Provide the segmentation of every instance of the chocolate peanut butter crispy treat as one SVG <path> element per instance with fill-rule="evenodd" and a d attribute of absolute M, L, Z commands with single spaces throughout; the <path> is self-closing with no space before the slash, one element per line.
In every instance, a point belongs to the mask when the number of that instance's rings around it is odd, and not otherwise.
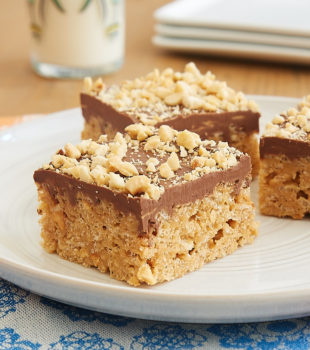
<path fill-rule="evenodd" d="M 126 126 L 133 123 L 141 123 L 155 126 L 168 125 L 180 131 L 186 129 L 198 133 L 201 138 L 227 142 L 232 146 L 251 156 L 254 177 L 258 172 L 259 158 L 258 147 L 259 115 L 257 105 L 252 101 L 248 101 L 243 93 L 235 91 L 227 86 L 226 82 L 219 81 L 210 71 L 203 75 L 192 62 L 185 66 L 184 72 L 175 72 L 170 67 L 161 72 L 157 69 L 145 76 L 131 81 L 125 81 L 119 85 L 105 86 L 100 78 L 94 82 L 89 78 L 85 79 L 84 86 L 84 91 L 81 95 L 81 101 L 82 111 L 85 121 L 82 139 L 91 138 L 95 141 L 102 133 L 114 138 L 116 131 L 123 132 Z"/>
<path fill-rule="evenodd" d="M 296 108 L 292 108 L 284 112 L 280 115 L 275 116 L 271 123 L 267 124 L 265 132 L 261 139 L 260 146 L 261 164 L 259 178 L 259 202 L 260 210 L 263 214 L 281 217 L 289 216 L 295 219 L 299 219 L 303 218 L 305 214 L 310 213 L 310 95 L 303 99 Z"/>
<path fill-rule="evenodd" d="M 157 127 L 136 124 L 126 127 L 127 135 L 118 134 L 108 143 L 106 135 L 100 137 L 97 142 L 85 140 L 76 146 L 68 144 L 52 157 L 52 161 L 34 173 L 40 203 L 38 211 L 41 216 L 43 246 L 49 252 L 56 252 L 65 259 L 88 266 L 94 266 L 103 272 L 109 271 L 112 278 L 125 281 L 132 285 L 144 283 L 151 285 L 176 278 L 201 267 L 206 263 L 231 253 L 244 244 L 252 242 L 257 233 L 254 217 L 254 206 L 250 199 L 249 189 L 251 166 L 250 157 L 231 147 L 226 142 L 201 141 L 199 135 L 186 130 L 179 132 L 167 126 Z"/>

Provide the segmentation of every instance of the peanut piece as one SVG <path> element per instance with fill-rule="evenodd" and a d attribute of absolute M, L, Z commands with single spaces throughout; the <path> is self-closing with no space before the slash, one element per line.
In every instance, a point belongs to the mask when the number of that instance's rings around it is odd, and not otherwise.
<path fill-rule="evenodd" d="M 140 124 L 131 124 L 125 128 L 125 130 L 129 135 L 132 139 L 136 139 L 140 141 L 142 141 L 146 139 L 148 137 L 152 135 L 153 135 L 153 131 L 151 127 Z"/>
<path fill-rule="evenodd" d="M 108 145 L 106 144 L 102 145 L 99 145 L 99 146 L 95 151 L 94 155 L 97 156 L 105 156 L 107 153 L 109 149 Z"/>
<path fill-rule="evenodd" d="M 187 157 L 187 152 L 183 146 L 180 146 L 180 156 L 183 157 Z"/>
<path fill-rule="evenodd" d="M 179 159 L 176 153 L 174 152 L 172 152 L 167 161 L 168 164 L 171 169 L 171 170 L 175 171 L 179 169 L 180 168 L 180 164 Z"/>
<path fill-rule="evenodd" d="M 156 89 L 155 93 L 159 98 L 164 99 L 169 95 L 171 95 L 172 91 L 167 88 L 162 86 L 160 86 Z"/>
<path fill-rule="evenodd" d="M 207 160 L 203 157 L 199 156 L 192 158 L 191 165 L 193 169 L 194 169 L 198 167 L 202 168 L 203 167 L 205 166 L 205 160 Z"/>
<path fill-rule="evenodd" d="M 310 121 L 307 122 L 307 123 L 303 128 L 304 131 L 308 133 L 310 132 Z"/>
<path fill-rule="evenodd" d="M 296 108 L 290 108 L 289 110 L 288 108 L 287 115 L 290 116 L 296 116 L 298 112 Z"/>
<path fill-rule="evenodd" d="M 174 172 L 173 172 L 168 164 L 168 163 L 165 162 L 160 165 L 159 170 L 161 177 L 168 179 L 174 176 Z"/>
<path fill-rule="evenodd" d="M 149 189 L 150 183 L 150 179 L 144 175 L 138 175 L 130 178 L 126 183 L 125 187 L 127 191 L 133 195 L 135 195 L 139 193 L 145 193 Z"/>
<path fill-rule="evenodd" d="M 146 194 L 147 193 L 151 199 L 158 200 L 161 194 L 161 193 L 160 189 L 156 186 L 152 184 L 148 187 Z"/>
<path fill-rule="evenodd" d="M 194 177 L 193 176 L 191 173 L 186 173 L 184 174 L 184 178 L 186 181 L 190 181 L 193 180 Z"/>
<path fill-rule="evenodd" d="M 157 147 L 161 144 L 160 137 L 156 135 L 154 136 L 149 137 L 144 147 L 144 150 L 148 151 L 150 150 L 154 150 L 152 149 L 159 148 Z"/>
<path fill-rule="evenodd" d="M 226 160 L 226 158 L 224 154 L 220 151 L 215 151 L 217 152 L 213 153 L 213 158 L 222 169 L 224 167 L 224 163 Z"/>
<path fill-rule="evenodd" d="M 147 165 L 146 171 L 149 172 L 155 172 L 156 170 L 156 165 L 160 164 L 159 163 L 159 161 L 155 158 L 149 158 L 146 162 L 146 167 Z"/>
<path fill-rule="evenodd" d="M 158 134 L 159 136 L 161 141 L 165 142 L 169 142 L 173 140 L 174 136 L 174 130 L 170 127 L 167 125 L 161 125 L 159 129 Z"/>
<path fill-rule="evenodd" d="M 60 168 L 64 163 L 64 156 L 58 154 L 54 154 L 52 157 L 52 165 L 56 168 Z"/>
<path fill-rule="evenodd" d="M 147 166 L 146 171 L 149 172 L 156 172 L 156 168 L 154 164 L 155 163 L 149 163 Z"/>
<path fill-rule="evenodd" d="M 200 136 L 197 134 L 186 130 L 183 131 L 178 133 L 177 138 L 177 144 L 184 147 L 190 151 L 191 151 L 196 147 L 200 145 L 201 141 Z"/>
<path fill-rule="evenodd" d="M 305 116 L 303 115 L 298 115 L 297 118 L 297 122 L 300 127 L 304 127 L 307 123 L 307 120 Z"/>
<path fill-rule="evenodd" d="M 180 93 L 174 93 L 172 94 L 167 96 L 164 101 L 165 101 L 166 104 L 170 106 L 174 106 L 179 104 L 183 101 L 182 100 L 183 95 Z"/>
<path fill-rule="evenodd" d="M 91 91 L 92 89 L 93 84 L 92 79 L 91 77 L 85 77 L 83 81 L 83 91 L 87 93 Z"/>
<path fill-rule="evenodd" d="M 195 77 L 200 78 L 201 76 L 201 74 L 199 70 L 196 65 L 192 62 L 191 62 L 187 64 L 186 64 L 185 68 L 185 72 L 192 73 Z"/>
<path fill-rule="evenodd" d="M 204 103 L 203 99 L 195 96 L 192 96 L 184 95 L 182 99 L 182 102 L 184 106 L 190 109 L 201 109 L 204 104 Z"/>
<path fill-rule="evenodd" d="M 125 143 L 120 144 L 119 142 L 114 142 L 109 145 L 109 148 L 112 155 L 119 156 L 121 158 L 122 158 L 126 155 L 127 151 L 127 144 Z"/>
<path fill-rule="evenodd" d="M 77 147 L 70 143 L 67 143 L 64 147 L 65 152 L 68 157 L 77 159 L 81 157 L 81 153 L 79 149 Z"/>
<path fill-rule="evenodd" d="M 279 116 L 275 116 L 272 121 L 272 123 L 277 124 L 282 124 L 285 120 L 282 116 L 278 115 Z"/>
<path fill-rule="evenodd" d="M 63 168 L 63 172 L 67 174 L 71 175 L 76 178 L 86 182 L 88 183 L 92 183 L 93 181 L 92 177 L 91 176 L 89 167 L 85 165 L 78 165 L 70 168 L 64 169 Z"/>
<path fill-rule="evenodd" d="M 94 83 L 93 87 L 94 89 L 99 91 L 100 90 L 104 89 L 105 85 L 103 82 L 102 78 L 98 78 Z"/>
<path fill-rule="evenodd" d="M 109 182 L 110 178 L 111 177 L 107 174 L 106 169 L 99 165 L 97 165 L 90 173 L 92 177 L 97 185 L 107 185 Z"/>
<path fill-rule="evenodd" d="M 108 169 L 110 169 L 110 171 L 117 171 L 121 173 L 122 175 L 130 177 L 128 176 L 131 176 L 138 175 L 138 172 L 135 166 L 132 164 L 128 162 L 123 162 L 119 157 L 115 156 L 114 157 L 110 157 L 108 160 Z"/>
<path fill-rule="evenodd" d="M 109 175 L 109 187 L 112 189 L 118 189 L 123 190 L 125 187 L 125 183 L 123 178 L 118 174 L 116 174 L 112 172 L 110 172 Z"/>
<path fill-rule="evenodd" d="M 82 153 L 80 154 L 85 154 L 87 153 L 89 148 L 92 141 L 92 140 L 88 139 L 90 140 L 84 140 L 76 146 L 79 150 Z"/>
<path fill-rule="evenodd" d="M 108 141 L 107 135 L 106 134 L 102 134 L 102 136 L 101 134 L 98 140 L 98 143 L 104 143 Z"/>

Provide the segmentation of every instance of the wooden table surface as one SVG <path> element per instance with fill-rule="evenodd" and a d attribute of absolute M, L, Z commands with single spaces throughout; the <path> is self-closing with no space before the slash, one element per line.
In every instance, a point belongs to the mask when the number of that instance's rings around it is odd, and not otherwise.
<path fill-rule="evenodd" d="M 126 5 L 126 53 L 124 65 L 118 72 L 104 77 L 104 81 L 108 84 L 143 75 L 156 67 L 162 69 L 168 66 L 181 71 L 188 61 L 194 61 L 203 73 L 209 69 L 221 80 L 226 80 L 231 87 L 249 94 L 259 94 L 300 97 L 310 93 L 310 67 L 236 60 L 203 56 L 179 54 L 168 52 L 155 47 L 151 44 L 154 22 L 152 15 L 155 9 L 168 2 L 167 0 L 127 0 Z M 30 35 L 28 14 L 25 0 L 1 0 L 0 8 L 0 116 L 13 116 L 32 113 L 47 113 L 79 106 L 79 95 L 82 85 L 81 80 L 64 80 L 48 79 L 37 76 L 30 67 L 29 58 Z"/>

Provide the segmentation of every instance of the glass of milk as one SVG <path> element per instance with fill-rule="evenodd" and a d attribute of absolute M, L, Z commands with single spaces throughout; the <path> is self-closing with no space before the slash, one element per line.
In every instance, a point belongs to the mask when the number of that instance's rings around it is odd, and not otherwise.
<path fill-rule="evenodd" d="M 124 13 L 124 0 L 27 0 L 30 12 L 31 42 L 31 63 L 34 70 L 40 75 L 48 77 L 65 78 L 79 78 L 107 74 L 119 69 L 123 63 L 124 51 L 124 30 L 125 26 Z"/>

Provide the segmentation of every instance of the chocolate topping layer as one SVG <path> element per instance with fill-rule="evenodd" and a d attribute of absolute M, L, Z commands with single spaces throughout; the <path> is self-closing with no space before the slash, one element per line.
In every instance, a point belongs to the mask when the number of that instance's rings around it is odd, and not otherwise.
<path fill-rule="evenodd" d="M 299 140 L 286 138 L 274 137 L 262 137 L 260 141 L 260 156 L 262 159 L 266 156 L 270 154 L 282 154 L 287 156 L 291 160 L 297 159 L 297 158 L 310 156 L 310 143 Z"/>
<path fill-rule="evenodd" d="M 167 124 L 177 130 L 183 130 L 185 129 L 193 131 L 199 134 L 203 139 L 219 133 L 225 141 L 230 142 L 231 127 L 235 128 L 233 130 L 245 132 L 249 134 L 253 132 L 258 132 L 259 128 L 259 120 L 260 114 L 250 111 L 237 111 L 235 112 L 229 112 L 207 113 L 203 112 L 200 114 L 194 114 L 186 116 L 179 116 L 157 124 L 158 126 Z"/>
<path fill-rule="evenodd" d="M 109 105 L 104 103 L 97 98 L 93 96 L 87 94 L 81 93 L 80 98 L 83 117 L 87 120 L 94 116 L 98 117 L 99 122 L 103 131 L 107 122 L 112 124 L 116 130 L 123 131 L 125 127 L 136 122 L 134 118 L 124 113 L 119 112 Z"/>
<path fill-rule="evenodd" d="M 164 125 L 168 125 L 177 130 L 181 131 L 185 129 L 198 133 L 203 138 L 209 137 L 215 134 L 220 133 L 225 141 L 230 142 L 230 129 L 232 126 L 235 130 L 245 132 L 249 134 L 254 132 L 258 132 L 259 128 L 259 123 L 260 113 L 247 110 L 243 111 L 226 112 L 222 111 L 214 113 L 214 112 L 207 113 L 204 111 L 198 114 L 192 114 L 184 116 L 180 115 L 157 123 L 156 126 Z M 111 106 L 101 101 L 94 96 L 82 93 L 81 98 L 82 113 L 85 119 L 88 120 L 93 117 L 97 117 L 102 128 L 103 133 L 105 133 L 106 122 L 107 123 L 111 124 L 113 128 L 123 133 L 125 127 L 133 123 L 139 122 L 139 120 L 129 115 L 124 112 L 120 112 L 116 110 Z"/>
<path fill-rule="evenodd" d="M 230 183 L 235 185 L 235 193 L 238 193 L 244 180 L 247 180 L 251 169 L 250 157 L 246 155 L 242 155 L 237 165 L 232 167 L 227 170 L 212 172 L 194 180 L 167 187 L 164 193 L 160 196 L 159 200 L 155 200 L 144 198 L 137 196 L 134 197 L 122 192 L 114 191 L 108 188 L 84 182 L 64 174 L 60 174 L 53 170 L 48 170 L 40 169 L 34 172 L 34 178 L 35 182 L 46 186 L 53 197 L 58 192 L 67 192 L 73 205 L 78 201 L 77 196 L 78 192 L 82 192 L 90 198 L 95 204 L 102 200 L 106 200 L 112 203 L 116 209 L 125 214 L 132 213 L 136 216 L 139 223 L 139 234 L 148 233 L 150 228 L 156 226 L 156 215 L 162 210 L 170 214 L 175 206 L 193 202 L 211 194 L 217 184 L 224 183 Z"/>

